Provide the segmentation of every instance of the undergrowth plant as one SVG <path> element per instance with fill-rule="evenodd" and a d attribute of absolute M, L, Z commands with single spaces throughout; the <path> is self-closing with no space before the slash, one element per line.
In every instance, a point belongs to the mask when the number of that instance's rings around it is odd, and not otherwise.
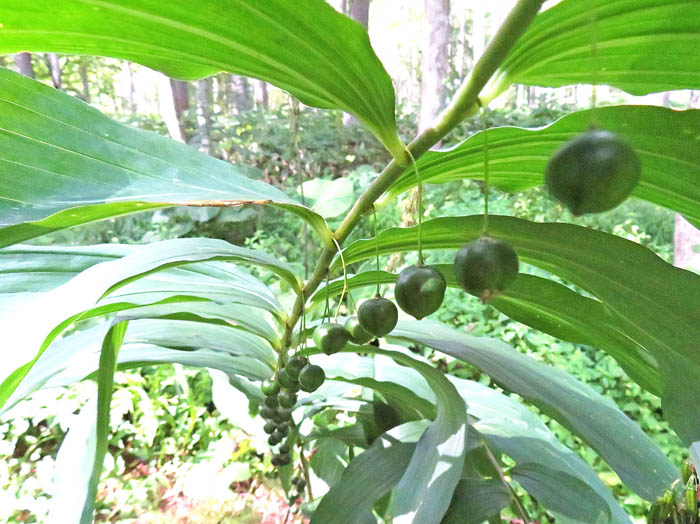
<path fill-rule="evenodd" d="M 98 392 L 61 444 L 79 458 L 55 476 L 72 490 L 59 490 L 49 518 L 55 522 L 91 522 L 110 433 L 114 371 L 170 363 L 223 371 L 231 386 L 244 393 L 268 437 L 271 455 L 293 511 L 304 510 L 313 524 L 387 521 L 429 523 L 499 522 L 502 514 L 530 523 L 533 503 L 558 522 L 627 523 L 631 521 L 606 485 L 582 459 L 553 435 L 528 405 L 551 417 L 592 449 L 634 493 L 654 504 L 649 522 L 696 521 L 695 475 L 679 469 L 610 399 L 556 368 L 533 360 L 500 340 L 475 337 L 426 317 L 439 311 L 447 288 L 465 288 L 464 301 L 480 300 L 511 318 L 561 340 L 603 349 L 645 390 L 661 398 L 665 417 L 698 462 L 700 447 L 700 276 L 672 266 L 648 248 L 613 234 L 565 222 L 535 222 L 488 212 L 489 187 L 512 193 L 543 185 L 576 215 L 610 210 L 631 195 L 682 214 L 693 223 L 700 224 L 700 111 L 624 104 L 573 112 L 542 128 L 488 127 L 446 150 L 430 149 L 515 83 L 542 86 L 606 84 L 636 95 L 679 89 L 699 89 L 700 7 L 696 0 L 562 1 L 542 11 L 543 0 L 519 0 L 440 116 L 407 144 L 396 130 L 394 89 L 363 28 L 319 0 L 191 1 L 181 5 L 150 0 L 56 0 L 49 12 L 37 12 L 34 1 L 22 0 L 0 7 L 0 53 L 28 51 L 99 55 L 131 60 L 189 81 L 222 71 L 259 78 L 285 90 L 308 106 L 347 111 L 371 132 L 393 158 L 340 215 L 342 178 L 319 188 L 300 180 L 294 198 L 261 181 L 255 168 L 220 161 L 162 137 L 119 124 L 80 101 L 5 69 L 0 70 L 0 206 L 1 328 L 6 340 L 0 403 L 6 411 L 38 389 L 94 379 Z M 259 250 L 208 238 L 182 238 L 143 245 L 41 246 L 21 244 L 46 234 L 104 219 L 177 206 L 206 207 L 272 206 L 290 221 L 302 220 L 318 250 L 308 273 Z M 467 179 L 484 180 L 484 214 L 423 219 L 423 187 Z M 419 194 L 416 227 L 376 230 L 373 237 L 346 242 L 359 224 L 372 220 L 373 210 L 417 186 Z M 415 350 L 425 346 L 487 374 L 500 389 L 444 373 Z M 418 261 L 397 273 L 381 269 L 380 255 L 417 251 Z M 444 251 L 454 263 L 426 265 L 423 252 Z M 355 304 L 353 290 L 376 289 L 373 299 Z M 376 262 L 376 268 L 352 273 L 364 261 Z M 250 268 L 275 275 L 264 283 Z M 303 188 L 317 195 L 308 203 Z"/>

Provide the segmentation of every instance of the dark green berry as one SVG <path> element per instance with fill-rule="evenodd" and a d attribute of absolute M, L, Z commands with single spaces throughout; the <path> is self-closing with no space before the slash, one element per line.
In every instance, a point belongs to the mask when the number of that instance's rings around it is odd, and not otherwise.
<path fill-rule="evenodd" d="M 362 345 L 367 343 L 373 338 L 372 334 L 368 333 L 360 324 L 359 320 L 355 317 L 349 317 L 344 324 L 345 329 L 348 331 L 350 341 L 358 345 Z"/>
<path fill-rule="evenodd" d="M 271 464 L 274 466 L 280 466 L 281 464 L 279 457 L 276 455 L 274 455 L 271 459 Z"/>
<path fill-rule="evenodd" d="M 289 377 L 295 380 L 298 378 L 299 371 L 308 363 L 308 358 L 304 357 L 294 357 L 285 365 L 285 371 Z"/>
<path fill-rule="evenodd" d="M 600 213 L 614 208 L 624 201 L 635 188 L 641 177 L 641 164 L 634 150 L 617 135 L 609 131 L 593 130 L 573 139 L 556 152 L 548 162 L 545 173 L 545 183 L 551 194 L 569 208 L 572 213 L 577 216 L 590 213 Z"/>
<path fill-rule="evenodd" d="M 277 428 L 277 427 L 276 423 L 272 421 L 267 421 L 269 422 L 266 422 L 263 429 L 264 429 L 265 433 L 270 434 L 272 434 Z"/>
<path fill-rule="evenodd" d="M 291 448 L 289 444 L 285 443 L 279 447 L 279 453 L 285 454 L 289 454 L 291 450 Z"/>
<path fill-rule="evenodd" d="M 283 435 L 276 430 L 269 436 L 268 441 L 269 445 L 274 446 L 280 443 L 283 437 Z"/>
<path fill-rule="evenodd" d="M 313 392 L 321 386 L 325 380 L 325 373 L 322 368 L 316 365 L 310 364 L 302 369 L 299 375 L 299 384 L 302 390 L 309 392 Z"/>
<path fill-rule="evenodd" d="M 274 418 L 277 412 L 277 410 L 276 409 L 265 406 L 261 408 L 260 413 L 265 419 L 270 419 Z"/>
<path fill-rule="evenodd" d="M 459 250 L 455 258 L 453 266 L 456 279 L 460 286 L 469 293 L 478 297 L 485 303 L 509 287 L 516 278 L 519 270 L 519 261 L 515 250 L 506 242 L 483 235 L 480 239 L 465 245 Z"/>
<path fill-rule="evenodd" d="M 278 405 L 278 396 L 274 395 L 265 398 L 264 402 L 266 406 L 272 408 L 276 408 Z"/>
<path fill-rule="evenodd" d="M 395 299 L 402 310 L 420 320 L 436 311 L 442 303 L 446 287 L 445 277 L 436 269 L 430 266 L 420 265 L 414 265 L 406 268 L 399 273 L 395 288 Z"/>
<path fill-rule="evenodd" d="M 306 481 L 302 478 L 298 478 L 297 482 L 295 484 L 299 492 L 303 492 L 304 489 L 306 485 Z"/>
<path fill-rule="evenodd" d="M 289 376 L 286 369 L 280 369 L 277 375 L 277 381 L 280 385 L 286 389 L 292 389 L 296 384 L 296 380 Z"/>
<path fill-rule="evenodd" d="M 365 331 L 376 337 L 382 337 L 388 334 L 395 328 L 398 321 L 398 311 L 393 302 L 377 295 L 376 297 L 363 302 L 358 309 L 358 319 L 360 324 Z"/>
<path fill-rule="evenodd" d="M 262 383 L 261 389 L 264 395 L 268 396 L 275 395 L 280 392 L 280 386 L 278 383 L 270 381 L 266 381 Z"/>
<path fill-rule="evenodd" d="M 295 406 L 297 401 L 297 394 L 290 392 L 283 392 L 278 396 L 279 405 L 284 408 L 291 408 Z"/>
<path fill-rule="evenodd" d="M 276 411 L 278 411 L 278 415 L 280 422 L 289 421 L 287 420 L 292 420 L 292 409 L 284 408 L 280 408 Z"/>
<path fill-rule="evenodd" d="M 279 424 L 277 427 L 277 431 L 279 431 L 283 436 L 287 436 L 288 435 L 290 430 L 288 425 L 286 424 Z"/>
<path fill-rule="evenodd" d="M 289 455 L 285 453 L 279 453 L 281 454 L 277 455 L 279 458 L 279 464 L 281 465 L 285 465 L 290 464 L 291 460 Z"/>
<path fill-rule="evenodd" d="M 324 323 L 317 327 L 313 335 L 313 339 L 316 346 L 324 353 L 329 355 L 341 351 L 346 345 L 349 340 L 349 334 L 346 329 L 338 324 L 332 323 Z"/>

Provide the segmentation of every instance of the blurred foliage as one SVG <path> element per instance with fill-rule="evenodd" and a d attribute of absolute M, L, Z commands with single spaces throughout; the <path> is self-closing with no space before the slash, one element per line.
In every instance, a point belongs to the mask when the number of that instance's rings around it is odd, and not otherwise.
<path fill-rule="evenodd" d="M 211 379 L 208 373 L 167 365 L 118 374 L 112 409 L 113 430 L 110 442 L 110 459 L 100 497 L 99 519 L 118 523 L 151 512 L 153 519 L 139 522 L 160 522 L 158 515 L 195 487 L 186 479 L 226 471 L 229 481 L 215 501 L 187 510 L 191 522 L 255 522 L 251 508 L 223 495 L 249 491 L 253 485 L 269 482 L 273 470 L 252 436 L 240 430 L 237 422 L 223 417 L 212 401 Z M 256 109 L 241 111 L 215 104 L 211 132 L 215 156 L 230 162 L 258 167 L 264 180 L 300 199 L 299 180 L 346 178 L 352 183 L 355 197 L 376 177 L 389 158 L 378 142 L 359 125 L 344 125 L 342 113 L 303 108 L 297 117 L 287 101 L 268 110 Z M 38 238 L 40 244 L 144 243 L 167 238 L 206 236 L 265 250 L 296 267 L 301 274 L 317 256 L 319 248 L 300 222 L 272 208 L 244 207 L 227 209 L 169 209 L 96 223 Z M 460 291 L 448 290 L 443 306 L 435 315 L 437 319 L 477 335 L 499 338 L 533 358 L 563 369 L 608 396 L 649 434 L 675 465 L 685 460 L 685 450 L 662 416 L 659 399 L 632 383 L 612 358 L 597 349 L 559 341 L 511 320 Z M 86 383 L 75 386 L 41 391 L 12 410 L 0 426 L 0 491 L 0 519 L 9 522 L 39 522 L 47 512 L 53 460 L 72 418 L 86 402 L 94 385 Z M 565 221 L 608 231 L 649 247 L 668 261 L 673 253 L 673 213 L 633 199 L 609 213 L 575 219 L 540 188 L 512 195 L 493 190 L 490 199 L 492 213 L 510 214 L 536 221 Z M 129 111 L 129 103 L 114 96 L 114 78 L 124 70 L 112 60 L 61 57 L 66 91 L 88 100 L 120 120 L 164 134 L 167 130 L 159 117 Z M 426 217 L 482 213 L 482 184 L 476 180 L 424 187 Z M 541 415 L 559 439 L 591 463 L 633 516 L 641 516 L 649 505 L 630 492 L 599 457 L 557 422 Z M 534 128 L 549 123 L 574 108 L 560 106 L 543 96 L 530 106 L 488 111 L 488 126 L 512 125 Z M 430 356 L 447 372 L 489 384 L 491 379 L 468 365 L 436 354 Z M 443 143 L 443 147 L 454 145 L 482 128 L 480 119 L 463 122 Z M 379 229 L 399 225 L 402 210 L 395 201 L 378 210 Z M 191 146 L 197 147 L 197 124 L 195 107 L 183 114 L 183 124 Z M 412 136 L 416 130 L 410 108 L 403 108 L 399 122 L 401 135 Z M 317 425 L 335 427 L 337 413 L 326 410 L 315 416 Z M 372 221 L 365 219 L 353 233 L 353 239 L 373 235 Z M 429 253 L 427 262 L 449 262 L 451 252 Z M 38 78 L 47 80 L 49 74 L 44 61 L 35 59 Z M 202 468 L 212 458 L 220 470 L 213 472 Z M 542 517 L 533 501 L 526 501 L 533 516 Z M 331 217 L 328 222 L 335 227 L 342 217 Z M 405 264 L 413 263 L 415 254 L 406 254 Z M 265 281 L 271 277 L 256 270 Z"/>

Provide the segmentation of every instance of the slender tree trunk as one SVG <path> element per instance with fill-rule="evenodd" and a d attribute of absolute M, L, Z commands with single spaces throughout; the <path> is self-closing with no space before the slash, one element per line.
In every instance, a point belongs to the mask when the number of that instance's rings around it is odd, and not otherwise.
<path fill-rule="evenodd" d="M 445 84 L 449 71 L 448 53 L 451 33 L 449 20 L 450 6 L 450 0 L 424 0 L 424 10 L 426 27 L 421 70 L 421 96 L 419 126 L 420 133 L 428 127 L 432 122 L 444 105 L 446 90 Z"/>
<path fill-rule="evenodd" d="M 60 90 L 62 86 L 61 75 L 62 74 L 61 67 L 57 53 L 45 53 L 45 59 L 52 79 L 52 83 L 55 88 Z"/>
<path fill-rule="evenodd" d="M 212 77 L 200 80 L 196 83 L 197 103 L 197 116 L 198 132 L 200 139 L 200 151 L 204 152 L 211 155 L 213 152 L 213 146 L 211 142 L 211 111 L 212 89 Z"/>
<path fill-rule="evenodd" d="M 254 96 L 255 108 L 267 110 L 269 107 L 269 97 L 268 92 L 267 83 L 261 80 L 254 80 Z"/>
<path fill-rule="evenodd" d="M 344 10 L 347 14 L 350 17 L 364 26 L 365 30 L 368 30 L 369 16 L 369 10 L 370 0 L 346 0 Z M 343 124 L 347 126 L 356 125 L 359 123 L 355 117 L 347 113 L 343 115 Z"/>
<path fill-rule="evenodd" d="M 91 102 L 90 88 L 88 74 L 87 65 L 83 56 L 80 61 L 79 69 L 79 73 L 81 81 L 82 89 L 82 99 L 87 103 Z"/>
<path fill-rule="evenodd" d="M 14 55 L 14 61 L 20 73 L 26 76 L 31 78 L 35 78 L 35 74 L 34 69 L 32 63 L 31 54 L 27 52 L 22 52 Z"/>
<path fill-rule="evenodd" d="M 675 266 L 700 272 L 700 231 L 696 228 L 681 215 L 677 213 L 675 217 L 674 242 L 674 264 Z"/>
<path fill-rule="evenodd" d="M 186 142 L 187 138 L 183 121 L 183 113 L 189 109 L 189 100 L 188 83 L 172 79 L 169 79 L 170 91 L 173 103 L 173 108 L 180 132 L 181 141 Z"/>
<path fill-rule="evenodd" d="M 165 123 L 171 138 L 179 142 L 185 143 L 185 136 L 178 116 L 176 95 L 172 85 L 173 81 L 165 75 L 157 72 L 158 106 L 162 118 Z"/>
<path fill-rule="evenodd" d="M 250 110 L 253 106 L 253 100 L 251 94 L 251 87 L 248 78 L 241 76 L 231 75 L 231 83 L 233 98 L 233 104 L 239 114 Z"/>
<path fill-rule="evenodd" d="M 128 72 L 129 79 L 129 83 L 128 100 L 129 110 L 132 114 L 136 113 L 137 109 L 135 98 L 135 86 L 133 70 L 130 62 L 126 62 L 126 68 Z"/>

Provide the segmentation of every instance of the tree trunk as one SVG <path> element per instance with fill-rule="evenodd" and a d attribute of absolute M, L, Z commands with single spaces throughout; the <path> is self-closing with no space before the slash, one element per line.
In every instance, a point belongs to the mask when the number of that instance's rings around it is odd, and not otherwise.
<path fill-rule="evenodd" d="M 87 103 L 91 102 L 90 88 L 88 74 L 87 65 L 85 62 L 85 57 L 81 57 L 80 61 L 79 70 L 79 74 L 81 79 L 82 91 L 82 99 Z"/>
<path fill-rule="evenodd" d="M 52 83 L 55 88 L 60 90 L 62 86 L 61 77 L 61 66 L 58 57 L 57 53 L 45 53 L 45 59 L 52 79 Z"/>
<path fill-rule="evenodd" d="M 674 264 L 675 266 L 700 272 L 700 231 L 679 214 L 675 214 L 674 245 Z"/>
<path fill-rule="evenodd" d="M 179 142 L 185 143 L 185 137 L 177 114 L 175 93 L 172 87 L 172 81 L 165 75 L 160 73 L 156 73 L 158 94 L 158 107 L 162 118 L 165 123 L 171 138 Z"/>
<path fill-rule="evenodd" d="M 424 13 L 426 27 L 421 69 L 421 96 L 419 126 L 419 130 L 422 131 L 429 127 L 442 108 L 445 100 L 446 88 L 445 82 L 449 71 L 448 51 L 451 33 L 449 20 L 450 0 L 424 0 Z"/>
<path fill-rule="evenodd" d="M 14 55 L 14 61 L 20 73 L 30 78 L 35 78 L 35 73 L 33 67 L 31 58 L 31 54 L 27 52 L 22 52 Z"/>
<path fill-rule="evenodd" d="M 363 25 L 366 30 L 368 30 L 370 0 L 347 0 L 345 7 L 349 17 Z M 343 124 L 347 126 L 356 125 L 359 123 L 355 117 L 346 113 L 343 116 Z"/>
<path fill-rule="evenodd" d="M 254 80 L 254 101 L 256 109 L 262 109 L 267 110 L 269 107 L 269 97 L 268 92 L 267 83 L 261 80 Z"/>
<path fill-rule="evenodd" d="M 174 137 L 172 132 L 170 133 L 173 138 L 184 143 L 187 139 L 185 128 L 183 121 L 183 113 L 189 109 L 189 100 L 188 83 L 172 79 L 169 79 L 169 93 L 165 90 L 167 94 L 172 100 L 172 108 L 178 131 Z"/>
<path fill-rule="evenodd" d="M 212 77 L 197 81 L 196 85 L 197 99 L 197 122 L 200 141 L 200 151 L 204 152 L 211 155 L 213 152 L 213 147 L 211 141 L 211 110 L 212 88 Z"/>
<path fill-rule="evenodd" d="M 231 75 L 231 84 L 233 96 L 233 104 L 239 114 L 250 110 L 253 106 L 253 100 L 251 94 L 251 87 L 248 78 L 241 76 Z"/>

